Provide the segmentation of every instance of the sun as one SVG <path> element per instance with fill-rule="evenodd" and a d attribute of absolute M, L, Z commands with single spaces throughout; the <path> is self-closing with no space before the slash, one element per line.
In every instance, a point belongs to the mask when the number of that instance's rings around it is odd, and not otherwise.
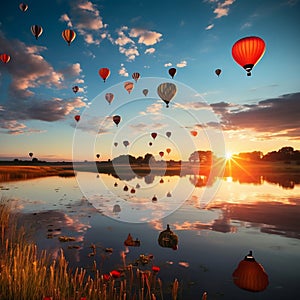
<path fill-rule="evenodd" d="M 225 157 L 226 160 L 231 160 L 232 158 L 232 153 L 230 152 L 226 152 Z"/>

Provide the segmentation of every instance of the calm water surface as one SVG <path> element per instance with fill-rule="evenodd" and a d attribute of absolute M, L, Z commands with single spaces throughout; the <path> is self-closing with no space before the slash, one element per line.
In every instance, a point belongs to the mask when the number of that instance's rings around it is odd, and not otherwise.
<path fill-rule="evenodd" d="M 210 299 L 300 299 L 300 185 L 278 183 L 265 181 L 261 178 L 253 182 L 238 180 L 230 178 L 216 178 L 208 183 L 203 176 L 167 177 L 137 178 L 121 181 L 109 175 L 82 172 L 75 178 L 67 178 L 51 177 L 24 181 L 0 183 L 0 195 L 14 199 L 15 210 L 21 213 L 22 222 L 28 224 L 30 232 L 40 248 L 48 249 L 55 256 L 62 247 L 71 265 L 84 267 L 91 271 L 94 260 L 104 273 L 122 265 L 120 253 L 125 250 L 127 263 L 133 262 L 142 254 L 154 254 L 153 264 L 161 267 L 159 274 L 166 288 L 176 277 L 181 283 L 179 299 L 199 299 L 203 291 L 207 291 Z M 232 282 L 232 273 L 250 249 L 257 261 L 262 264 L 269 276 L 269 285 L 266 290 L 256 293 L 241 290 Z M 180 237 L 177 251 L 160 247 L 157 241 L 159 232 L 165 229 L 167 224 Z M 126 248 L 123 243 L 129 233 L 141 241 L 141 246 Z M 57 238 L 62 235 L 76 237 L 76 242 L 61 243 Z M 91 243 L 96 245 L 96 256 L 89 256 Z M 104 248 L 113 248 L 113 253 L 106 253 Z M 78 245 L 79 249 L 69 249 L 73 245 Z M 151 201 L 155 195 L 158 201 Z M 126 185 L 128 190 L 123 190 Z"/>

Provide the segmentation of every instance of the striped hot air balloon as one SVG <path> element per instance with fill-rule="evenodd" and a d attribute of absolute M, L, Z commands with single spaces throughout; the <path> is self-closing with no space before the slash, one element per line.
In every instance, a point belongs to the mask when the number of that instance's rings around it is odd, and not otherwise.
<path fill-rule="evenodd" d="M 136 83 L 140 77 L 140 73 L 136 72 L 135 71 L 132 75 L 132 77 L 135 81 Z"/>
<path fill-rule="evenodd" d="M 255 66 L 265 53 L 266 47 L 264 40 L 259 37 L 253 36 L 248 36 L 250 37 L 246 37 L 239 40 L 233 45 L 232 50 L 232 55 L 235 61 L 246 70 L 247 74 L 247 76 L 251 76 L 251 71 L 254 66 Z"/>
<path fill-rule="evenodd" d="M 41 26 L 37 25 L 32 25 L 31 27 L 31 31 L 33 35 L 34 35 L 37 40 L 38 38 L 43 32 L 43 28 Z"/>
<path fill-rule="evenodd" d="M 63 31 L 62 34 L 63 39 L 67 42 L 69 46 L 70 46 L 70 45 L 74 40 L 76 38 L 76 34 L 75 31 L 74 31 L 70 29 L 67 29 Z"/>

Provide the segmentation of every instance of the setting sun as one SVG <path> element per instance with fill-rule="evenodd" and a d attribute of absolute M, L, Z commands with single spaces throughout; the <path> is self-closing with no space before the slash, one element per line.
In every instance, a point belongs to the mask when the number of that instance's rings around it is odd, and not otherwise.
<path fill-rule="evenodd" d="M 226 160 L 230 160 L 232 157 L 232 153 L 230 152 L 226 152 L 225 157 Z"/>

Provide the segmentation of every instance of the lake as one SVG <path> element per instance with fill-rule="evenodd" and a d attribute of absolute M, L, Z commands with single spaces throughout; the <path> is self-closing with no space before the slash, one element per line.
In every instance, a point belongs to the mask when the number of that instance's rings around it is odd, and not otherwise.
<path fill-rule="evenodd" d="M 62 248 L 70 265 L 84 267 L 91 271 L 95 260 L 102 272 L 108 272 L 122 264 L 121 253 L 126 253 L 126 263 L 136 263 L 140 254 L 153 254 L 153 264 L 160 267 L 159 275 L 162 280 L 167 295 L 170 291 L 170 284 L 176 277 L 180 283 L 179 299 L 199 299 L 204 291 L 208 291 L 208 299 L 300 299 L 299 281 L 300 277 L 300 187 L 298 179 L 271 177 L 241 178 L 223 177 L 207 178 L 203 175 L 130 177 L 119 179 L 107 174 L 98 174 L 91 172 L 78 172 L 75 178 L 49 177 L 20 181 L 0 183 L 1 196 L 13 199 L 14 209 L 20 213 L 20 219 L 23 224 L 27 224 L 29 232 L 40 249 L 47 249 L 55 257 Z M 262 264 L 269 277 L 269 286 L 263 291 L 254 293 L 241 289 L 234 284 L 231 274 L 250 249 L 256 261 Z M 158 243 L 159 233 L 167 228 L 167 223 L 178 238 L 178 249 L 163 248 Z M 140 240 L 140 247 L 125 247 L 124 242 L 129 233 Z M 59 236 L 73 236 L 76 241 L 60 242 Z M 92 253 L 91 244 L 96 245 L 96 253 Z M 142 269 L 148 266 L 137 265 Z M 106 248 L 113 248 L 112 253 Z"/>

